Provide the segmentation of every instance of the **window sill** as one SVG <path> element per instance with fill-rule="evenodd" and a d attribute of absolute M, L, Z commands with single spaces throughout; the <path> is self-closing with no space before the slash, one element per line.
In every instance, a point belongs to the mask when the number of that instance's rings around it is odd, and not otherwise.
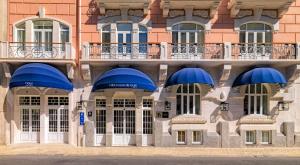
<path fill-rule="evenodd" d="M 171 119 L 171 123 L 174 124 L 205 124 L 207 122 L 202 116 L 198 115 L 179 115 L 181 116 L 177 116 Z"/>
<path fill-rule="evenodd" d="M 249 115 L 245 116 L 241 118 L 240 117 L 239 124 L 274 124 L 275 122 L 275 120 L 270 117 L 272 116 L 258 115 Z"/>

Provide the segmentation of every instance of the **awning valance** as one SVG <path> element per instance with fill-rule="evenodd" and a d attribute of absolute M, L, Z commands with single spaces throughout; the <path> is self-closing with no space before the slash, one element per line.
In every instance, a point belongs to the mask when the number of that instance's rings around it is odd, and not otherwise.
<path fill-rule="evenodd" d="M 29 63 L 31 64 L 26 64 L 17 69 L 12 76 L 9 85 L 10 88 L 21 87 L 41 87 L 54 88 L 61 89 L 69 91 L 73 91 L 73 85 L 67 78 L 63 73 L 54 67 L 46 64 L 38 63 Z"/>
<path fill-rule="evenodd" d="M 106 72 L 97 79 L 94 84 L 93 87 L 92 91 L 95 91 L 103 89 L 116 88 L 124 88 L 141 89 L 152 92 L 156 90 L 157 88 L 154 82 L 147 75 L 140 71 L 132 68 L 115 68 L 117 69 L 113 69 Z"/>
<path fill-rule="evenodd" d="M 166 83 L 165 87 L 181 84 L 194 84 L 196 83 L 208 85 L 211 87 L 214 87 L 214 82 L 210 74 L 204 70 L 200 68 L 185 68 L 176 72 L 170 76 Z"/>
<path fill-rule="evenodd" d="M 275 69 L 270 67 L 258 67 L 260 68 L 255 68 L 251 70 L 245 72 L 239 75 L 236 79 L 233 84 L 233 87 L 251 84 L 259 84 L 263 83 L 278 84 L 281 86 L 284 86 L 287 82 L 285 78 L 282 73 Z"/>

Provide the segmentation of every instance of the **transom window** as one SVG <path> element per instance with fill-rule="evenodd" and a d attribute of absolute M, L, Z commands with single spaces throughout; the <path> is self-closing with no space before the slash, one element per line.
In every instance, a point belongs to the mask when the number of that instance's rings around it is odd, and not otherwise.
<path fill-rule="evenodd" d="M 197 84 L 182 84 L 184 85 L 179 85 L 176 96 L 177 106 L 177 115 L 186 114 L 195 114 L 199 115 L 200 113 L 200 90 Z"/>
<path fill-rule="evenodd" d="M 245 91 L 244 106 L 244 111 L 245 115 L 256 114 L 263 115 L 267 115 L 268 107 L 268 92 L 266 87 L 262 84 L 252 84 L 254 85 L 249 85 L 247 86 Z"/>

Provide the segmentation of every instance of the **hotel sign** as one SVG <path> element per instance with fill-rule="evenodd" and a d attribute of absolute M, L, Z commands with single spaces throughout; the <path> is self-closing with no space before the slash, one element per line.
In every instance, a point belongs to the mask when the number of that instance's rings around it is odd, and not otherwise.
<path fill-rule="evenodd" d="M 114 83 L 107 85 L 111 88 L 137 88 L 137 84 L 133 83 Z"/>

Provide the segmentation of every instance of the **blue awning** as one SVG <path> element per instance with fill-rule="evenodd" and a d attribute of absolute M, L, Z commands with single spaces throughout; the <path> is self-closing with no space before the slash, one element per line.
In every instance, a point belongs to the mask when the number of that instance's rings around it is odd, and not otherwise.
<path fill-rule="evenodd" d="M 29 63 L 31 64 L 26 64 L 17 69 L 12 76 L 9 86 L 10 88 L 21 87 L 41 87 L 54 88 L 61 89 L 69 91 L 73 91 L 73 86 L 72 84 L 67 78 L 64 74 L 57 69 L 49 65 L 40 63 Z"/>
<path fill-rule="evenodd" d="M 208 86 L 214 87 L 214 82 L 210 74 L 204 70 L 200 68 L 185 68 L 176 72 L 170 76 L 166 83 L 165 87 L 181 84 L 192 84 L 196 83 L 210 85 Z"/>
<path fill-rule="evenodd" d="M 277 70 L 273 68 L 267 67 L 259 67 L 261 68 L 256 68 L 243 73 L 239 75 L 236 79 L 233 84 L 233 87 L 250 84 L 259 84 L 263 83 L 278 84 L 282 86 L 284 86 L 287 82 L 285 78 L 282 74 L 282 73 Z"/>
<path fill-rule="evenodd" d="M 157 88 L 154 82 L 147 75 L 140 71 L 132 68 L 115 68 L 117 69 L 113 69 L 106 72 L 97 79 L 94 84 L 92 90 L 93 92 L 97 90 L 113 88 L 124 88 L 141 89 L 152 92 L 156 90 Z"/>

